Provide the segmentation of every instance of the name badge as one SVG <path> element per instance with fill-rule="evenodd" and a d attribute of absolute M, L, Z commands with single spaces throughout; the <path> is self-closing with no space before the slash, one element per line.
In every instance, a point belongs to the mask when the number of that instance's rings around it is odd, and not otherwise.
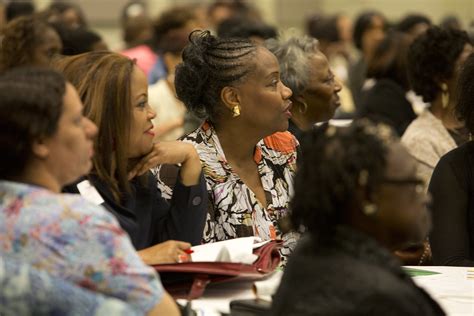
<path fill-rule="evenodd" d="M 83 197 L 90 202 L 97 205 L 104 203 L 104 200 L 94 186 L 92 186 L 90 182 L 87 180 L 85 180 L 77 184 L 77 187 L 82 197 Z"/>

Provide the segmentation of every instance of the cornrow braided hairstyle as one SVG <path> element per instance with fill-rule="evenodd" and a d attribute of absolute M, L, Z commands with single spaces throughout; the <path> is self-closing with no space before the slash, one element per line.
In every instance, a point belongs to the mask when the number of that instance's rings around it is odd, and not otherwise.
<path fill-rule="evenodd" d="M 200 31 L 198 30 L 191 33 L 189 37 L 190 42 L 183 51 L 183 62 L 176 67 L 175 84 L 177 96 L 186 106 L 189 110 L 199 117 L 214 122 L 218 117 L 222 109 L 220 95 L 223 88 L 240 83 L 250 74 L 254 67 L 252 60 L 255 55 L 256 47 L 253 43 L 245 39 L 237 39 L 233 38 L 227 39 L 218 38 L 211 35 L 209 31 Z"/>
<path fill-rule="evenodd" d="M 306 133 L 301 140 L 302 155 L 299 157 L 297 174 L 295 178 L 295 193 L 291 203 L 290 221 L 294 228 L 305 227 L 315 238 L 316 242 L 322 243 L 332 235 L 335 226 L 342 223 L 346 211 L 354 200 L 357 188 L 362 186 L 366 188 L 369 195 L 374 192 L 384 176 L 386 165 L 387 145 L 397 139 L 391 127 L 381 124 L 375 125 L 366 119 L 362 119 L 347 127 L 336 127 L 325 124 Z"/>

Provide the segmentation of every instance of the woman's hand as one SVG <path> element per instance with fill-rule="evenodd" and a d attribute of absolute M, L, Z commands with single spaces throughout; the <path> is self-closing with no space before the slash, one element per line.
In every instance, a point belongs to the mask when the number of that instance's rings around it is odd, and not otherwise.
<path fill-rule="evenodd" d="M 182 262 L 186 262 L 191 260 L 191 257 L 184 251 L 191 247 L 191 244 L 185 242 L 170 240 L 167 241 L 148 248 L 138 251 L 139 255 L 144 262 L 149 265 Z"/>
<path fill-rule="evenodd" d="M 181 164 L 181 169 L 180 174 L 182 183 L 187 186 L 195 185 L 199 183 L 199 179 L 202 167 L 199 157 L 193 145 L 179 141 L 172 141 L 168 142 L 159 142 L 155 143 L 151 152 L 141 159 L 129 173 L 129 179 L 143 174 L 155 166 L 163 164 Z"/>

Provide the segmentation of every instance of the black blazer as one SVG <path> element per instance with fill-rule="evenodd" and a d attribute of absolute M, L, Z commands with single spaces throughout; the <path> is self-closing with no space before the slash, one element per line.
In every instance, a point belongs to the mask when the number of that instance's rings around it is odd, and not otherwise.
<path fill-rule="evenodd" d="M 173 196 L 169 204 L 158 188 L 156 179 L 150 171 L 144 184 L 136 178 L 130 181 L 131 193 L 125 194 L 120 204 L 116 201 L 107 185 L 95 176 L 91 175 L 87 178 L 104 199 L 103 206 L 115 216 L 124 230 L 129 234 L 135 249 L 140 250 L 168 240 L 180 240 L 196 245 L 201 243 L 207 212 L 207 206 L 208 202 L 206 186 L 202 173 L 199 185 L 187 187 L 177 181 L 173 192 Z M 65 193 L 79 193 L 77 184 L 86 178 L 82 178 L 77 182 L 64 188 Z"/>
<path fill-rule="evenodd" d="M 430 235 L 430 239 L 433 256 L 433 260 L 436 265 L 465 266 L 474 266 L 474 142 L 470 141 L 444 155 L 440 160 L 434 170 L 428 189 L 432 196 L 432 216 L 433 228 Z"/>

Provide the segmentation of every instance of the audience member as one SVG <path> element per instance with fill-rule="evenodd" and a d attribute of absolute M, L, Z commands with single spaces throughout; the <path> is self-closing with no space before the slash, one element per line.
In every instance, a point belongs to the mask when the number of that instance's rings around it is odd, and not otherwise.
<path fill-rule="evenodd" d="M 326 124 L 306 134 L 302 141 L 302 155 L 298 164 L 298 171 L 295 181 L 295 193 L 291 203 L 291 219 L 294 227 L 305 226 L 308 234 L 301 239 L 286 268 L 279 288 L 273 298 L 273 315 L 422 315 L 445 315 L 437 303 L 422 289 L 416 286 L 412 279 L 401 269 L 400 264 L 390 252 L 414 241 L 421 240 L 428 232 L 430 221 L 426 205 L 428 199 L 422 188 L 422 182 L 415 177 L 416 163 L 388 126 L 368 124 L 365 119 L 345 128 L 337 128 Z"/>
<path fill-rule="evenodd" d="M 319 43 L 318 47 L 327 58 L 331 69 L 341 85 L 341 91 L 338 93 L 341 100 L 341 107 L 338 108 L 336 116 L 341 117 L 352 117 L 355 110 L 353 98 L 350 90 L 347 86 L 348 82 L 348 72 L 349 62 L 353 59 L 354 51 L 352 43 L 352 22 L 345 14 L 337 14 L 330 16 L 315 14 L 306 20 L 306 30 L 308 35 L 317 39 Z"/>
<path fill-rule="evenodd" d="M 358 16 L 354 24 L 353 38 L 355 46 L 360 52 L 360 57 L 349 65 L 348 79 L 348 83 L 353 97 L 356 110 L 361 106 L 362 94 L 366 78 L 367 64 L 372 57 L 378 44 L 381 42 L 385 34 L 386 22 L 384 17 L 381 13 L 374 11 L 369 11 L 363 13 Z"/>
<path fill-rule="evenodd" d="M 318 40 L 306 36 L 304 37 L 291 37 L 285 40 L 271 40 L 267 41 L 267 47 L 278 59 L 280 67 L 280 74 L 282 83 L 293 91 L 291 98 L 292 104 L 292 116 L 289 121 L 289 131 L 299 139 L 302 132 L 311 129 L 315 123 L 329 120 L 334 116 L 336 109 L 340 106 L 339 93 L 341 89 L 341 85 L 336 79 L 329 66 L 327 58 L 318 49 Z"/>
<path fill-rule="evenodd" d="M 442 28 L 446 29 L 459 30 L 463 30 L 462 24 L 458 17 L 454 15 L 445 15 L 440 22 L 439 26 Z"/>
<path fill-rule="evenodd" d="M 122 29 L 123 35 L 122 35 L 125 45 L 125 49 L 129 49 L 135 47 L 146 44 L 152 40 L 153 32 L 153 24 L 151 20 L 146 16 L 139 16 L 135 17 L 130 17 L 123 22 Z"/>
<path fill-rule="evenodd" d="M 171 298 L 164 290 L 154 271 L 143 263 L 133 248 L 128 237 L 120 228 L 115 219 L 102 208 L 89 203 L 78 195 L 60 194 L 61 187 L 89 171 L 93 152 L 93 138 L 97 132 L 96 126 L 82 115 L 82 105 L 75 89 L 58 73 L 45 69 L 26 69 L 11 70 L 0 78 L 0 147 L 3 154 L 0 166 L 0 223 L 1 255 L 30 265 L 48 273 L 52 276 L 60 278 L 96 292 L 122 300 L 143 312 L 178 315 L 178 309 Z"/>
<path fill-rule="evenodd" d="M 55 23 L 50 24 L 56 31 L 60 37 L 62 44 L 62 55 L 75 55 L 87 52 L 93 51 L 108 50 L 107 44 L 105 43 L 100 35 L 93 31 L 85 28 L 71 28 L 63 24 Z"/>
<path fill-rule="evenodd" d="M 368 64 L 367 77 L 375 80 L 375 84 L 363 93 L 362 101 L 357 116 L 370 118 L 373 122 L 383 122 L 389 125 L 395 129 L 399 136 L 403 135 L 407 127 L 416 117 L 416 115 L 410 102 L 405 96 L 410 89 L 407 72 L 407 53 L 410 43 L 410 37 L 400 32 L 389 32 L 375 50 L 374 54 Z"/>
<path fill-rule="evenodd" d="M 184 127 L 186 112 L 186 107 L 176 96 L 174 82 L 176 65 L 182 62 L 181 54 L 188 42 L 189 35 L 195 27 L 195 16 L 191 8 L 183 7 L 177 7 L 166 11 L 161 14 L 154 26 L 154 41 L 159 57 L 157 64 L 150 74 L 149 81 L 159 79 L 156 83 L 151 84 L 148 90 L 148 97 L 149 103 L 157 115 L 153 120 L 156 135 L 155 139 L 162 140 L 175 140 L 187 133 L 192 131 L 198 127 L 196 124 L 189 130 L 185 131 Z M 158 67 L 162 69 L 158 72 L 153 71 L 158 69 Z"/>
<path fill-rule="evenodd" d="M 20 17 L 8 23 L 3 32 L 3 36 L 2 44 L 0 48 L 0 65 L 3 70 L 9 69 L 14 67 L 30 65 L 35 66 L 44 66 L 48 65 L 53 57 L 61 52 L 62 48 L 62 44 L 59 36 L 55 30 L 37 17 L 31 16 Z"/>
<path fill-rule="evenodd" d="M 427 16 L 420 14 L 408 14 L 399 21 L 395 27 L 397 31 L 407 34 L 413 40 L 425 32 L 428 28 L 432 26 L 431 20 Z"/>
<path fill-rule="evenodd" d="M 429 187 L 429 191 L 432 195 L 432 211 L 434 228 L 430 236 L 432 247 L 434 264 L 439 265 L 462 266 L 474 266 L 474 218 L 472 217 L 474 204 L 472 195 L 474 184 L 474 143 L 472 140 L 451 151 L 442 157 L 434 170 Z M 456 111 L 458 115 L 464 122 L 471 135 L 474 133 L 474 54 L 471 54 L 465 63 L 458 82 L 458 101 L 456 105 Z"/>
<path fill-rule="evenodd" d="M 273 27 L 262 22 L 238 16 L 224 20 L 220 23 L 217 29 L 217 36 L 223 38 L 241 38 L 248 39 L 252 41 L 257 44 L 263 44 L 264 41 L 268 39 L 277 37 L 277 30 Z"/>
<path fill-rule="evenodd" d="M 456 102 L 454 95 L 459 69 L 472 51 L 472 46 L 466 33 L 458 30 L 447 30 L 436 27 L 432 27 L 414 41 L 410 47 L 408 54 L 408 75 L 414 92 L 422 96 L 424 102 L 429 102 L 430 106 L 415 119 L 407 128 L 402 138 L 402 142 L 406 145 L 410 153 L 419 162 L 418 173 L 427 186 L 434 168 L 442 156 L 467 140 L 467 133 L 462 123 L 456 117 L 454 113 L 454 106 Z"/>
<path fill-rule="evenodd" d="M 48 22 L 57 22 L 62 23 L 66 25 L 71 28 L 81 28 L 87 27 L 87 23 L 83 12 L 81 8 L 77 5 L 71 1 L 63 0 L 53 0 L 48 9 L 50 14 Z"/>
<path fill-rule="evenodd" d="M 250 6 L 248 2 L 240 0 L 216 0 L 208 6 L 207 14 L 207 18 L 210 26 L 213 30 L 217 30 L 221 22 L 230 18 L 237 17 L 241 17 L 246 19 L 250 19 L 255 21 L 262 20 L 260 13 L 254 7 Z"/>
<path fill-rule="evenodd" d="M 177 66 L 175 82 L 178 98 L 193 112 L 207 121 L 199 128 L 182 139 L 186 142 L 193 144 L 197 150 L 204 168 L 209 200 L 209 209 L 202 241 L 206 243 L 240 237 L 257 236 L 264 240 L 279 238 L 284 239 L 284 247 L 281 251 L 283 255 L 288 255 L 297 238 L 296 234 L 282 232 L 279 222 L 287 213 L 297 155 L 297 142 L 293 136 L 287 132 L 288 120 L 291 116 L 291 91 L 280 80 L 279 65 L 274 55 L 265 48 L 243 39 L 223 39 L 212 36 L 208 31 L 196 31 L 191 34 L 190 42 L 183 52 L 183 63 Z"/>
<path fill-rule="evenodd" d="M 122 228 L 129 234 L 133 244 L 146 264 L 168 263 L 189 259 L 184 250 L 201 242 L 207 207 L 206 191 L 199 158 L 192 145 L 179 142 L 161 142 L 153 144 L 154 137 L 152 120 L 155 114 L 147 102 L 147 81 L 145 75 L 132 60 L 118 54 L 109 52 L 92 52 L 60 59 L 55 65 L 78 90 L 79 95 L 83 102 L 85 115 L 97 125 L 99 130 L 98 135 L 94 142 L 93 168 L 86 181 L 82 180 L 68 187 L 66 191 L 78 193 L 103 206 L 117 218 Z M 175 186 L 172 201 L 168 204 L 157 188 L 156 180 L 149 170 L 159 164 L 181 164 L 179 179 Z"/>
<path fill-rule="evenodd" d="M 35 8 L 34 4 L 32 0 L 11 0 L 6 3 L 5 12 L 5 18 L 7 23 L 9 22 L 15 18 L 22 16 L 29 16 L 35 13 Z"/>

